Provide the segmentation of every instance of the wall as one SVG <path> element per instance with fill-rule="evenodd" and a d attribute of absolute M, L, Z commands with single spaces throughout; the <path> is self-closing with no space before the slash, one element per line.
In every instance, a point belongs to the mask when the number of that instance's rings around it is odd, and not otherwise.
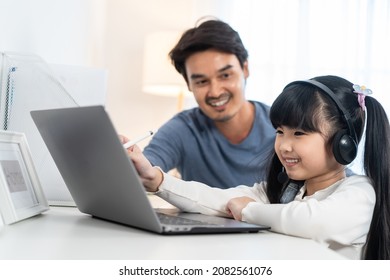
<path fill-rule="evenodd" d="M 47 61 L 51 63 L 80 65 L 89 66 L 94 66 L 96 61 L 101 62 L 102 49 L 105 29 L 104 31 L 105 16 L 103 13 L 105 4 L 105 0 L 69 0 L 65 1 L 61 0 L 37 0 L 33 1 L 25 0 L 0 0 L 0 51 L 12 51 L 33 53 L 41 56 Z"/>
<path fill-rule="evenodd" d="M 165 1 L 135 1 L 118 0 L 110 2 L 107 12 L 106 66 L 109 70 L 109 74 L 107 107 L 117 127 L 118 131 L 133 138 L 148 130 L 158 128 L 163 122 L 171 117 L 176 111 L 176 99 L 172 97 L 163 97 L 146 94 L 141 91 L 144 38 L 147 33 L 157 30 L 166 30 L 186 28 L 192 23 L 191 11 L 192 1 L 169 0 Z"/>

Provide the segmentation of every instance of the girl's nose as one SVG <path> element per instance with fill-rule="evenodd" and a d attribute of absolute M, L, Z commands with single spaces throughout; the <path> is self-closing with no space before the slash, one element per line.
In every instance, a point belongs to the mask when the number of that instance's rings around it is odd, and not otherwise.
<path fill-rule="evenodd" d="M 291 141 L 286 140 L 288 139 L 284 139 L 280 141 L 279 140 L 278 150 L 282 152 L 291 152 L 292 150 L 292 146 Z"/>

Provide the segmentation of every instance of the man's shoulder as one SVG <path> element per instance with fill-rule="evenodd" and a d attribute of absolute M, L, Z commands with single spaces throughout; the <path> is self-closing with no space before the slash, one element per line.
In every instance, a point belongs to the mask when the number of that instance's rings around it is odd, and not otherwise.
<path fill-rule="evenodd" d="M 201 123 L 201 124 L 205 123 L 208 119 L 208 117 L 203 114 L 199 107 L 195 107 L 193 108 L 187 109 L 180 112 L 175 115 L 172 119 L 173 120 L 178 120 L 188 125 L 189 124 L 194 124 Z"/>
<path fill-rule="evenodd" d="M 258 111 L 259 109 L 264 112 L 269 112 L 270 108 L 270 106 L 262 102 L 253 100 L 247 100 L 250 102 L 255 106 Z"/>
<path fill-rule="evenodd" d="M 164 127 L 174 129 L 177 131 L 186 128 L 192 130 L 194 129 L 199 130 L 204 130 L 204 126 L 205 128 L 207 121 L 208 123 L 207 118 L 201 111 L 198 107 L 194 107 L 194 108 L 187 109 L 182 111 L 178 113 L 165 123 Z"/>
<path fill-rule="evenodd" d="M 270 115 L 270 106 L 264 103 L 257 101 L 249 101 L 252 102 L 254 104 L 256 113 L 255 122 L 256 123 L 261 126 L 266 127 L 264 128 L 269 129 L 273 130 L 273 127 L 271 123 L 269 115 Z"/>
<path fill-rule="evenodd" d="M 186 109 L 176 114 L 176 117 L 193 118 L 205 117 L 203 113 L 202 112 L 199 107 L 194 107 L 192 108 Z"/>

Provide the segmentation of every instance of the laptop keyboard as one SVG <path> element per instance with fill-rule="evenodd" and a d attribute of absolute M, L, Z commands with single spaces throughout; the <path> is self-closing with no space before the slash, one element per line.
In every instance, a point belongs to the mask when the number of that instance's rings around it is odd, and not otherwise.
<path fill-rule="evenodd" d="M 168 215 L 161 213 L 157 213 L 157 215 L 159 219 L 162 224 L 171 225 L 213 225 L 210 223 L 204 222 L 190 219 L 181 217 Z"/>

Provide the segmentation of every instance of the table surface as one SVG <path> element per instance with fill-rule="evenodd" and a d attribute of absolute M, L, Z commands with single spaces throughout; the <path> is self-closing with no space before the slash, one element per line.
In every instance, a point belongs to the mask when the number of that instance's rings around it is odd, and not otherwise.
<path fill-rule="evenodd" d="M 255 233 L 209 234 L 166 236 L 133 228 L 127 226 L 98 219 L 82 213 L 76 207 L 51 207 L 50 210 L 39 215 L 10 225 L 0 225 L 0 259 L 13 260 L 17 259 L 92 260 L 118 260 L 122 259 L 145 260 L 159 259 L 164 260 L 196 260 L 211 259 L 226 260 L 241 259 L 245 260 L 262 259 L 280 259 L 284 260 L 297 259 L 344 259 L 341 255 L 312 240 L 289 236 L 266 231 Z M 157 207 L 167 206 L 161 204 Z"/>

